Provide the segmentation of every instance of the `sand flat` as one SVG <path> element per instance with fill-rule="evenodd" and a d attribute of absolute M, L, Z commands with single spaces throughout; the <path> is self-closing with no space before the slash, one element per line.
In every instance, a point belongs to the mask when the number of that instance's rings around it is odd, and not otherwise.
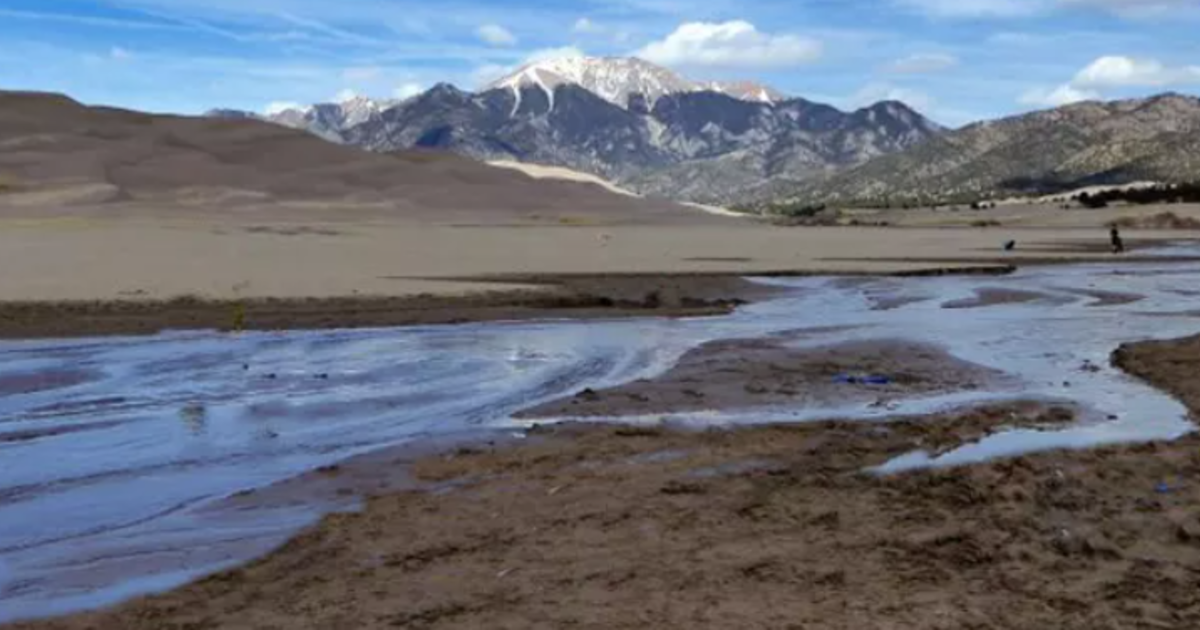
<path fill-rule="evenodd" d="M 742 222 L 691 225 L 539 226 L 528 227 L 431 225 L 400 221 L 281 222 L 250 218 L 214 217 L 209 220 L 72 218 L 4 223 L 0 236 L 0 300 L 54 300 L 163 299 L 184 295 L 211 297 L 342 297 L 354 295 L 448 295 L 498 288 L 493 284 L 463 283 L 461 278 L 531 274 L 715 273 L 742 274 L 789 271 L 886 272 L 971 264 L 975 261 L 1018 263 L 1030 257 L 1046 259 L 1046 254 L 1001 253 L 1002 233 L 982 230 L 814 228 L 787 229 Z M 1108 237 L 1098 229 L 1025 230 L 1024 241 L 1094 243 Z M 1056 260 L 1109 260 L 1108 256 L 1067 251 L 1053 255 Z M 1177 239 L 1176 233 L 1144 233 L 1146 239 Z"/>

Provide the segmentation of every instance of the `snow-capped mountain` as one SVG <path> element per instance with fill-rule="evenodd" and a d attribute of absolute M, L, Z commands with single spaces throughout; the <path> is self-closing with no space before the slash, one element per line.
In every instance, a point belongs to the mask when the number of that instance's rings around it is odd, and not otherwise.
<path fill-rule="evenodd" d="M 620 107 L 649 111 L 662 97 L 674 94 L 710 91 L 728 95 L 736 99 L 770 104 L 786 100 L 786 96 L 777 90 L 752 81 L 692 81 L 666 68 L 635 57 L 568 57 L 540 61 L 523 66 L 515 72 L 488 85 L 486 89 L 507 89 L 519 97 L 523 88 L 537 87 L 552 99 L 556 87 L 569 84 L 581 87 Z"/>
<path fill-rule="evenodd" d="M 336 103 L 341 109 L 343 121 L 343 126 L 351 127 L 365 122 L 381 112 L 396 105 L 399 101 L 389 100 L 376 100 L 368 97 L 355 94 L 340 100 Z"/>
<path fill-rule="evenodd" d="M 523 88 L 537 87 L 552 98 L 555 89 L 561 85 L 572 84 L 583 88 L 620 107 L 629 108 L 631 97 L 640 97 L 650 109 L 662 97 L 670 94 L 697 91 L 700 86 L 665 68 L 637 58 L 572 57 L 547 60 L 526 65 L 510 75 L 493 82 L 486 89 L 508 89 L 519 97 Z"/>
<path fill-rule="evenodd" d="M 724 203 L 737 200 L 775 178 L 798 180 L 857 165 L 872 157 L 899 151 L 941 133 L 941 128 L 900 103 L 882 103 L 847 114 L 827 105 L 785 97 L 768 87 L 752 83 L 697 83 L 640 59 L 573 58 L 533 63 L 473 94 L 444 83 L 403 102 L 374 101 L 361 97 L 275 113 L 265 119 L 307 130 L 329 140 L 383 152 L 415 148 L 438 148 L 481 159 L 518 161 L 560 166 L 597 175 L 640 192 L 695 201 Z M 245 116 L 240 112 L 219 111 L 212 114 L 227 117 Z"/>
<path fill-rule="evenodd" d="M 222 109 L 212 110 L 206 114 L 210 116 L 230 118 L 255 118 L 294 128 L 307 130 L 327 140 L 341 143 L 343 132 L 347 129 L 369 121 L 388 109 L 398 105 L 401 101 L 382 99 L 375 99 L 355 94 L 347 94 L 333 102 L 304 106 L 281 108 L 261 114 Z"/>

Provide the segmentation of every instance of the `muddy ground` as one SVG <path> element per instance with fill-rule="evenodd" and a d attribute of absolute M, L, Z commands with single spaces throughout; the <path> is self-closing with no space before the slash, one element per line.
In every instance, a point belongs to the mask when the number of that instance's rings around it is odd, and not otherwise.
<path fill-rule="evenodd" d="M 353 296 L 330 298 L 256 298 L 240 300 L 183 297 L 170 300 L 149 300 L 0 302 L 0 338 L 72 337 L 85 336 L 151 334 L 167 330 L 217 329 L 276 330 L 382 327 L 490 321 L 565 318 L 577 319 L 652 316 L 699 316 L 725 314 L 739 304 L 771 294 L 773 289 L 731 275 L 620 275 L 521 279 L 524 284 L 546 285 L 546 289 L 507 289 L 498 283 L 496 291 L 470 293 L 462 296 Z"/>
<path fill-rule="evenodd" d="M 683 317 L 727 314 L 739 305 L 775 294 L 778 289 L 749 281 L 741 275 L 721 273 L 686 274 L 545 274 L 460 278 L 474 285 L 495 285 L 495 291 L 472 291 L 461 295 L 419 295 L 397 296 L 350 295 L 345 297 L 212 299 L 189 295 L 168 300 L 144 299 L 134 294 L 121 300 L 0 301 L 0 339 L 54 338 L 151 334 L 172 330 L 298 330 L 384 327 L 543 319 L 596 319 L 630 317 Z M 901 278 L 948 274 L 1003 275 L 1015 270 L 1007 265 L 953 268 L 938 267 L 890 274 Z M 816 271 L 777 271 L 762 275 L 786 276 L 819 275 Z"/>
<path fill-rule="evenodd" d="M 939 453 L 1011 425 L 1055 428 L 1072 419 L 1073 411 L 1030 402 L 922 419 L 761 427 L 732 431 L 586 426 L 541 429 L 519 447 L 469 446 L 415 462 L 407 473 L 440 490 L 391 493 L 371 498 L 361 513 L 331 516 L 258 563 L 217 575 L 165 595 L 140 599 L 107 611 L 14 626 L 23 630 L 59 628 L 589 628 L 1019 629 L 1200 628 L 1200 436 L 1169 443 L 1041 454 L 968 467 L 879 477 L 863 470 L 918 448 Z M 1134 344 L 1116 353 L 1115 361 L 1198 406 L 1192 366 L 1200 355 L 1200 339 L 1176 343 Z M 320 474 L 335 479 L 343 472 L 333 468 Z"/>
<path fill-rule="evenodd" d="M 610 417 L 711 410 L 723 410 L 788 405 L 805 407 L 868 403 L 884 407 L 896 399 L 924 394 L 985 388 L 1004 380 L 1001 373 L 959 360 L 938 347 L 903 341 L 874 341 L 846 343 L 801 349 L 790 348 L 789 343 L 823 333 L 819 329 L 749 340 L 724 340 L 707 343 L 685 354 L 673 368 L 658 377 L 598 391 L 588 390 L 523 411 L 519 417 Z"/>
<path fill-rule="evenodd" d="M 654 316 L 669 317 L 724 315 L 741 304 L 773 295 L 777 289 L 746 280 L 741 273 L 680 273 L 676 274 L 529 274 L 458 278 L 470 286 L 495 285 L 495 291 L 471 291 L 460 295 L 348 295 L 343 297 L 214 299 L 190 295 L 167 300 L 147 298 L 134 294 L 118 300 L 0 301 L 0 339 L 52 338 L 151 334 L 172 330 L 291 330 L 381 327 L 543 319 L 593 319 Z M 944 275 L 1006 275 L 1016 269 L 1003 264 L 972 267 L 932 267 L 886 274 L 900 278 Z M 822 272 L 780 270 L 759 274 L 766 276 L 828 275 Z"/>

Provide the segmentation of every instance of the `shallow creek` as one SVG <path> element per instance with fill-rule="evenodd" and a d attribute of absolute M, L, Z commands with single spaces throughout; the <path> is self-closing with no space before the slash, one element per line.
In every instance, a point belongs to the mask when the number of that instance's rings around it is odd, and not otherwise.
<path fill-rule="evenodd" d="M 655 376 L 701 342 L 818 328 L 831 331 L 797 338 L 796 347 L 873 339 L 904 339 L 939 344 L 959 358 L 1003 371 L 1013 377 L 1001 390 L 962 392 L 898 401 L 890 408 L 865 406 L 710 411 L 664 418 L 693 425 L 908 416 L 984 401 L 1034 398 L 1077 403 L 1084 411 L 1081 422 L 1062 431 L 1008 431 L 937 457 L 917 452 L 888 463 L 882 473 L 926 465 L 945 466 L 1042 449 L 1174 438 L 1193 430 L 1182 404 L 1109 366 L 1109 354 L 1123 341 L 1182 337 L 1200 332 L 1200 264 L 1162 263 L 1118 268 L 1100 265 L 1028 269 L 1006 277 L 763 280 L 792 290 L 722 318 L 585 322 L 491 323 L 405 329 L 241 334 L 175 333 L 143 338 L 0 343 L 0 621 L 103 606 L 129 596 L 166 588 L 265 552 L 328 508 L 304 503 L 214 517 L 209 507 L 240 491 L 262 487 L 356 455 L 445 436 L 500 430 L 518 434 L 526 425 L 509 417 L 522 408 L 580 391 Z M 1026 301 L 970 306 L 980 290 L 986 295 L 1021 293 Z M 626 422 L 659 422 L 658 415 Z"/>

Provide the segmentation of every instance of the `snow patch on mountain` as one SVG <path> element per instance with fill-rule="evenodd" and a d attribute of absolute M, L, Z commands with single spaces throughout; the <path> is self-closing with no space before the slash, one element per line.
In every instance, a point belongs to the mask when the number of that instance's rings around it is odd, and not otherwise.
<path fill-rule="evenodd" d="M 561 85 L 577 85 L 622 108 L 628 108 L 631 96 L 640 95 L 645 98 L 647 106 L 652 107 L 662 97 L 673 94 L 703 91 L 716 91 L 742 100 L 769 103 L 781 102 L 786 97 L 772 89 L 752 82 L 693 82 L 668 69 L 638 58 L 594 57 L 565 57 L 538 61 L 524 66 L 513 73 L 490 84 L 486 89 L 507 89 L 513 91 L 519 101 L 521 89 L 532 87 L 542 89 L 553 102 L 553 93 Z"/>

